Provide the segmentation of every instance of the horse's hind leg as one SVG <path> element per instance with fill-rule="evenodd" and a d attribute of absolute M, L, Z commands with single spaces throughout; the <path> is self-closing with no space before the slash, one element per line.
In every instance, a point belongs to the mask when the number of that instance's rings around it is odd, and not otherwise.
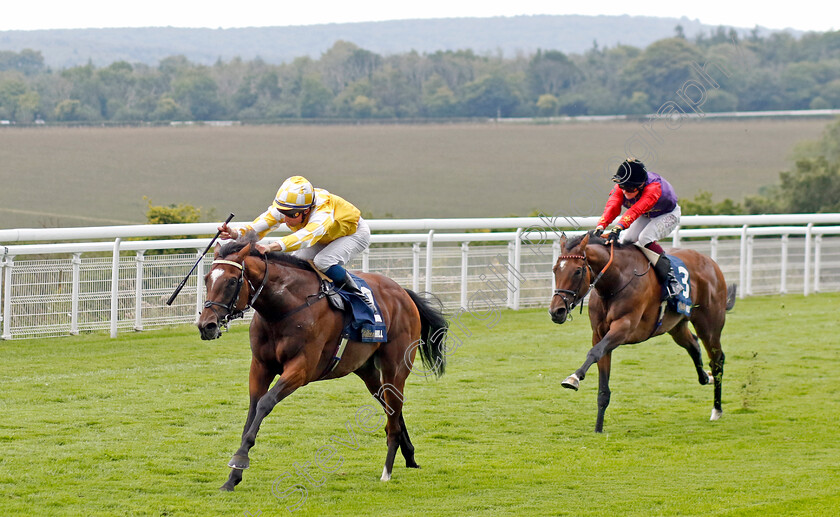
<path fill-rule="evenodd" d="M 386 402 L 384 396 L 386 392 L 393 391 L 394 386 L 390 385 L 386 388 L 383 388 L 379 370 L 375 366 L 372 358 L 364 366 L 355 372 L 365 383 L 372 396 L 384 407 L 387 414 L 394 410 L 393 407 Z M 413 468 L 420 468 L 414 458 L 414 447 L 410 440 L 401 407 L 400 406 L 399 417 L 399 424 L 400 430 L 398 438 L 398 447 L 402 454 L 406 462 L 406 467 Z M 397 395 L 398 399 L 402 397 L 401 393 Z"/>
<path fill-rule="evenodd" d="M 677 344 L 686 350 L 692 359 L 698 375 L 698 380 L 701 385 L 705 385 L 711 383 L 711 376 L 707 373 L 703 367 L 702 356 L 699 343 L 696 336 L 689 330 L 688 320 L 681 320 L 669 333 Z"/>
<path fill-rule="evenodd" d="M 707 339 L 700 335 L 710 359 L 711 373 L 714 379 L 714 396 L 713 409 L 711 415 L 710 420 L 718 420 L 722 414 L 722 385 L 724 369 L 725 355 L 722 350 L 721 344 L 719 339 L 720 333 L 719 332 Z"/>
<path fill-rule="evenodd" d="M 714 379 L 714 396 L 713 409 L 711 415 L 710 420 L 718 420 L 722 414 L 722 385 L 724 368 L 725 356 L 722 350 L 720 339 L 725 316 L 716 319 L 719 323 L 710 323 L 707 318 L 698 319 L 693 322 L 696 329 L 709 357 L 709 361 L 711 368 L 711 374 Z"/>
<path fill-rule="evenodd" d="M 401 428 L 400 441 L 400 450 L 406 462 L 406 467 L 411 468 L 420 468 L 419 464 L 416 463 L 414 456 L 414 447 L 411 442 L 404 419 L 402 411 L 400 413 L 400 424 Z"/>

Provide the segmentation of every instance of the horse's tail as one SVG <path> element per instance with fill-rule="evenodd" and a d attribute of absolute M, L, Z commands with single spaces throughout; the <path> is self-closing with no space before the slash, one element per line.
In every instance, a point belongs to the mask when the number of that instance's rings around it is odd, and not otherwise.
<path fill-rule="evenodd" d="M 421 337 L 419 348 L 421 359 L 427 371 L 433 371 L 438 378 L 445 372 L 446 358 L 445 350 L 447 333 L 449 328 L 449 323 L 443 315 L 442 302 L 429 293 L 424 297 L 409 289 L 405 289 L 417 308 L 421 319 Z M 433 300 L 438 307 L 432 305 Z"/>
<path fill-rule="evenodd" d="M 730 311 L 734 306 L 736 302 L 737 284 L 734 283 L 727 286 L 727 290 L 726 305 L 725 307 L 726 311 Z"/>

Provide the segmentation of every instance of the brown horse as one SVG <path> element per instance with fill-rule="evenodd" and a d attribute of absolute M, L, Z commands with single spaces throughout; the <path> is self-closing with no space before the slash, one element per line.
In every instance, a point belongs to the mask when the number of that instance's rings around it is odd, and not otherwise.
<path fill-rule="evenodd" d="M 242 470 L 249 467 L 249 451 L 254 444 L 262 421 L 278 403 L 299 388 L 313 381 L 340 378 L 352 372 L 359 376 L 386 411 L 387 454 L 381 480 L 386 481 L 390 479 L 396 452 L 400 449 L 408 467 L 418 468 L 402 412 L 404 383 L 412 369 L 417 347 L 428 372 L 441 375 L 445 367 L 444 345 L 448 324 L 439 310 L 413 292 L 403 288 L 387 277 L 377 274 L 362 274 L 378 302 L 386 328 L 388 342 L 364 343 L 349 341 L 337 366 L 334 361 L 343 328 L 344 316 L 327 302 L 318 276 L 309 263 L 287 254 L 275 253 L 265 256 L 252 249 L 254 237 L 246 242 L 231 242 L 216 250 L 213 266 L 206 276 L 207 301 L 197 323 L 202 339 L 216 339 L 229 319 L 239 316 L 250 305 L 256 310 L 249 331 L 252 355 L 249 384 L 250 405 L 239 448 L 229 463 L 232 470 L 221 490 L 232 490 L 242 480 Z M 276 376 L 278 381 L 269 389 Z"/>
<path fill-rule="evenodd" d="M 576 390 L 592 364 L 597 362 L 599 373 L 598 412 L 595 431 L 602 432 L 605 412 L 610 402 L 609 381 L 612 351 L 622 344 L 640 343 L 652 337 L 668 332 L 677 344 L 686 349 L 693 361 L 701 386 L 714 381 L 714 401 L 711 420 L 717 420 L 722 414 L 721 399 L 724 359 L 720 338 L 725 321 L 725 315 L 735 304 L 735 284 L 727 288 L 722 272 L 713 260 L 695 251 L 674 249 L 670 253 L 683 261 L 690 273 L 689 295 L 694 305 L 689 318 L 667 308 L 660 322 L 661 285 L 653 273 L 648 258 L 634 245 L 606 245 L 604 240 L 591 232 L 571 239 L 561 238 L 561 254 L 554 266 L 555 288 L 549 312 L 554 323 L 562 324 L 572 310 L 590 292 L 588 312 L 593 335 L 592 345 L 582 366 L 562 382 L 563 387 Z M 711 373 L 704 371 L 698 338 L 689 328 L 690 321 L 709 355 Z"/>

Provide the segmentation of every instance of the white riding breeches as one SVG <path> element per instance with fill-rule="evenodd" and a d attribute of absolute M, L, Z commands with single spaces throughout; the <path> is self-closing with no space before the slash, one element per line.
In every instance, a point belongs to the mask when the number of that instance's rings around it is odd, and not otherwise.
<path fill-rule="evenodd" d="M 679 223 L 681 215 L 681 209 L 678 204 L 672 211 L 653 218 L 646 216 L 641 216 L 628 227 L 622 234 L 621 239 L 621 243 L 637 243 L 643 247 L 654 241 L 659 241 L 665 238 L 676 229 Z"/>
<path fill-rule="evenodd" d="M 337 264 L 344 266 L 356 255 L 369 247 L 371 238 L 369 225 L 360 216 L 356 232 L 350 235 L 342 236 L 327 244 L 317 243 L 309 247 L 291 252 L 294 256 L 306 260 L 311 260 L 319 270 L 324 271 Z"/>

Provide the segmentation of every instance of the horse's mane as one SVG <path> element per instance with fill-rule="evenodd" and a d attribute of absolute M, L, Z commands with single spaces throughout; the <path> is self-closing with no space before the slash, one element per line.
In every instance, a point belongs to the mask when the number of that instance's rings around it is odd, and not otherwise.
<path fill-rule="evenodd" d="M 577 235 L 567 240 L 565 247 L 567 251 L 570 250 L 580 245 L 581 242 L 586 235 L 589 235 L 589 244 L 597 244 L 607 246 L 606 240 L 600 236 L 601 232 L 596 230 L 591 230 L 583 234 Z M 615 246 L 617 249 L 626 248 L 627 244 L 616 243 Z"/>
<path fill-rule="evenodd" d="M 266 255 L 269 261 L 274 262 L 280 262 L 301 269 L 314 272 L 314 269 L 310 263 L 304 260 L 284 252 L 271 252 Z M 255 250 L 252 250 L 252 255 L 262 256 L 261 254 Z"/>
<path fill-rule="evenodd" d="M 245 247 L 250 244 L 252 245 L 249 255 L 254 256 L 261 257 L 265 256 L 269 261 L 283 263 L 297 268 L 314 272 L 314 269 L 309 262 L 284 252 L 271 252 L 265 255 L 261 253 L 253 246 L 259 239 L 258 235 L 252 229 L 238 239 L 229 241 L 222 245 L 218 252 L 219 256 L 224 257 L 240 251 Z"/>

